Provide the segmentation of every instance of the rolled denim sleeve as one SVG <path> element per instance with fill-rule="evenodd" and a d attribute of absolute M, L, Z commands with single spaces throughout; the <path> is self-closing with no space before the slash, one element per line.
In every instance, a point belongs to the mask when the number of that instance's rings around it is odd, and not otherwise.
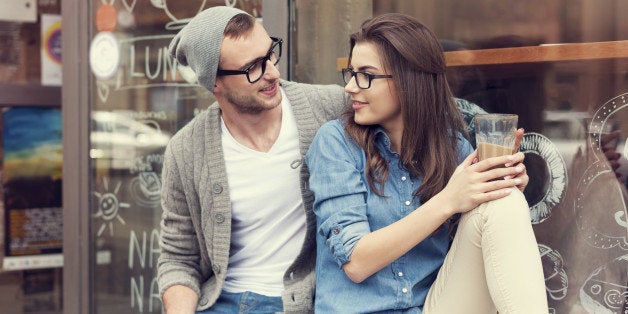
<path fill-rule="evenodd" d="M 462 134 L 458 134 L 458 152 L 459 150 L 458 159 L 458 164 L 462 163 L 467 156 L 471 154 L 474 150 L 470 142 L 466 139 L 464 137 Z"/>
<path fill-rule="evenodd" d="M 366 204 L 367 186 L 363 179 L 363 152 L 349 137 L 345 136 L 344 129 L 341 122 L 337 120 L 333 120 L 322 126 L 315 137 L 306 156 L 306 161 L 310 174 L 309 184 L 315 198 L 313 205 L 313 210 L 316 215 L 319 240 L 323 240 L 336 263 L 341 266 L 350 260 L 350 256 L 356 244 L 362 236 L 371 232 L 366 211 Z"/>

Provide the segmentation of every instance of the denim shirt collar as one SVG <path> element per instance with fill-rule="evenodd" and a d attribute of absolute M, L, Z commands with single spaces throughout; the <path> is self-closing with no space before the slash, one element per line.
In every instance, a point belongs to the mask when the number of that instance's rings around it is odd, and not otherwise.
<path fill-rule="evenodd" d="M 398 152 L 393 151 L 391 147 L 391 141 L 389 136 L 381 126 L 378 126 L 375 131 L 374 136 L 375 144 L 384 158 L 390 161 L 390 159 L 395 157 L 397 158 L 400 156 Z"/>

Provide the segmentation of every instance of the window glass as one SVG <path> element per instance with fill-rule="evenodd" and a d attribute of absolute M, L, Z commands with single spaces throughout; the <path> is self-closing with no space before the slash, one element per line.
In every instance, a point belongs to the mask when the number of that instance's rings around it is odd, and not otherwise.
<path fill-rule="evenodd" d="M 294 0 L 293 56 L 291 63 L 295 80 L 313 83 L 342 83 L 340 69 L 346 65 L 349 45 L 348 36 L 367 18 L 389 12 L 410 14 L 434 31 L 443 46 L 448 67 L 448 79 L 455 96 L 476 104 L 476 109 L 462 107 L 465 116 L 472 117 L 479 108 L 487 112 L 519 114 L 519 125 L 527 131 L 520 149 L 526 154 L 526 167 L 531 179 L 525 193 L 543 262 L 550 313 L 595 312 L 621 313 L 626 309 L 626 270 L 628 266 L 628 217 L 627 209 L 628 145 L 628 23 L 624 16 L 628 9 L 628 2 L 619 0 L 604 1 L 582 0 L 523 1 L 509 0 L 466 1 L 456 0 L 375 0 L 347 6 L 347 1 L 316 3 Z M 334 31 L 327 31 L 331 24 Z"/>
<path fill-rule="evenodd" d="M 213 103 L 214 98 L 208 91 L 187 80 L 179 71 L 181 67 L 169 56 L 168 47 L 171 39 L 196 14 L 204 9 L 218 5 L 231 5 L 245 10 L 261 19 L 261 1 L 108 1 L 92 0 L 91 4 L 90 45 L 89 49 L 91 82 L 90 109 L 91 114 L 90 151 L 90 179 L 91 247 L 93 252 L 91 263 L 92 306 L 94 313 L 162 313 L 156 280 L 156 268 L 159 255 L 159 224 L 161 216 L 161 173 L 164 149 L 172 136 L 198 113 Z"/>

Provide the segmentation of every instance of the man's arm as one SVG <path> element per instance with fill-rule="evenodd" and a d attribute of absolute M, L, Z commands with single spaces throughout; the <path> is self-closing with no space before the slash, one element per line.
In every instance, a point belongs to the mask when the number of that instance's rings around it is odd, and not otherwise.
<path fill-rule="evenodd" d="M 164 309 L 167 313 L 194 313 L 197 307 L 200 291 L 199 247 L 189 210 L 186 196 L 184 191 L 180 169 L 173 151 L 182 151 L 183 142 L 177 138 L 170 142 L 164 154 L 164 161 L 162 173 L 162 206 L 163 210 L 161 223 L 160 242 L 161 253 L 158 260 L 157 269 L 157 276 Z"/>
<path fill-rule="evenodd" d="M 198 295 L 191 289 L 185 286 L 181 285 L 175 285 L 166 289 L 162 297 L 163 304 L 165 313 L 170 314 L 191 314 L 195 313 L 197 307 L 198 299 Z"/>

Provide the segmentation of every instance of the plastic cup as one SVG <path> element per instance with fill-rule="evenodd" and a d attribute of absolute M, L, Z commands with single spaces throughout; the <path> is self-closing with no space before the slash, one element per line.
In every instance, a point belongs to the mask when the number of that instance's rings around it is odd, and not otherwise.
<path fill-rule="evenodd" d="M 475 132 L 479 161 L 489 158 L 512 154 L 514 150 L 515 138 L 515 133 L 518 121 L 518 115 L 514 114 L 481 114 L 475 116 Z"/>

